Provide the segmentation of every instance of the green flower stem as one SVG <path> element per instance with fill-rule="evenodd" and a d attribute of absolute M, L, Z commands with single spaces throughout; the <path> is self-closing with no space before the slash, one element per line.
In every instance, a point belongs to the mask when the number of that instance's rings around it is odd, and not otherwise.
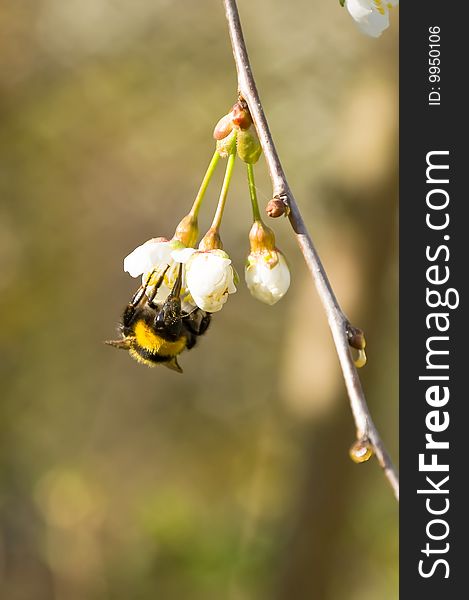
<path fill-rule="evenodd" d="M 206 172 L 198 193 L 195 199 L 191 210 L 189 214 L 197 219 L 202 202 L 211 179 L 213 175 L 220 158 L 220 155 L 216 149 L 211 160 Z"/>
<path fill-rule="evenodd" d="M 261 217 L 258 202 L 256 189 L 254 177 L 254 169 L 252 164 L 247 163 L 247 168 L 248 182 L 251 202 L 252 206 L 253 218 L 254 221 L 261 221 Z"/>
<path fill-rule="evenodd" d="M 236 148 L 234 147 L 229 155 L 228 159 L 224 178 L 216 211 L 211 227 L 212 230 L 218 231 L 220 226 L 231 180 L 236 156 Z"/>

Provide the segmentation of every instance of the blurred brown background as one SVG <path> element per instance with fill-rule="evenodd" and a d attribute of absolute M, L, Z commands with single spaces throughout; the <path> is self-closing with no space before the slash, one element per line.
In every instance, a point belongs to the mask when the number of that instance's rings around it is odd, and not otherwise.
<path fill-rule="evenodd" d="M 151 236 L 172 235 L 176 223 L 189 209 L 213 150 L 212 126 L 235 100 L 237 83 L 220 1 L 118 0 L 5 0 L 0 5 L 0 304 L 1 315 L 0 492 L 0 598 L 10 600 L 389 600 L 397 598 L 397 505 L 376 461 L 356 466 L 347 458 L 355 429 L 324 314 L 286 220 L 270 222 L 291 265 L 292 283 L 289 293 L 275 308 L 258 303 L 241 283 L 195 351 L 182 355 L 183 377 L 163 368 L 150 370 L 101 342 L 114 336 L 118 316 L 138 284 L 122 271 L 122 258 Z M 293 2 L 240 0 L 240 10 L 260 92 L 287 174 L 345 312 L 367 332 L 369 363 L 361 374 L 373 416 L 393 457 L 397 461 L 397 118 L 397 14 L 391 14 L 392 26 L 378 41 L 363 36 L 336 0 L 297 0 Z M 243 171 L 238 163 L 222 230 L 225 247 L 242 274 L 250 222 L 249 198 Z M 204 206 L 201 231 L 210 223 L 222 173 L 221 167 Z M 262 158 L 255 172 L 262 204 L 270 199 L 270 186 Z"/>

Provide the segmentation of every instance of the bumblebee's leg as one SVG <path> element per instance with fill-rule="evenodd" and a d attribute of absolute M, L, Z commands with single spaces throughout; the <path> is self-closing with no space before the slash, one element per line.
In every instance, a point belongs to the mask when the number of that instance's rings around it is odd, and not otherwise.
<path fill-rule="evenodd" d="M 155 271 L 154 269 L 149 275 L 147 278 L 146 282 L 139 287 L 132 298 L 129 304 L 129 306 L 131 306 L 135 307 L 138 305 L 146 291 L 148 287 L 150 281 Z"/>
<path fill-rule="evenodd" d="M 123 327 L 129 327 L 133 318 L 137 307 L 142 300 L 146 292 L 150 282 L 156 270 L 153 270 L 148 276 L 145 283 L 138 288 L 124 312 L 122 319 Z M 151 306 L 157 291 L 163 282 L 164 276 L 170 265 L 168 265 L 156 283 L 149 297 L 148 301 Z"/>
<path fill-rule="evenodd" d="M 204 317 L 202 319 L 200 323 L 199 328 L 198 335 L 200 335 L 204 334 L 207 330 L 211 322 L 211 313 L 206 313 Z"/>
<path fill-rule="evenodd" d="M 192 332 L 187 328 L 186 335 L 187 341 L 186 345 L 186 349 L 189 350 L 193 348 L 196 344 L 197 340 L 197 335 Z"/>
<path fill-rule="evenodd" d="M 158 290 L 164 281 L 164 277 L 169 268 L 169 265 L 167 265 L 160 277 L 158 279 L 148 297 L 148 303 L 151 308 L 156 308 L 156 303 L 155 305 L 154 300 Z M 148 279 L 145 287 L 147 287 L 155 271 L 153 271 Z"/>
<path fill-rule="evenodd" d="M 153 271 L 147 279 L 147 281 L 139 287 L 133 296 L 131 300 L 124 311 L 122 318 L 122 323 L 124 327 L 129 327 L 131 323 L 138 305 L 141 301 L 146 291 L 149 282 L 153 274 Z"/>
<path fill-rule="evenodd" d="M 200 321 L 197 326 L 190 320 L 190 314 L 184 318 L 184 324 L 188 331 L 196 335 L 203 335 L 207 330 L 210 324 L 211 320 L 211 313 L 205 313 L 205 314 Z"/>
<path fill-rule="evenodd" d="M 181 306 L 181 301 L 180 296 L 182 285 L 182 265 L 181 263 L 176 281 L 170 293 L 158 312 L 155 317 L 154 322 L 155 329 L 159 331 L 163 331 L 175 339 L 180 335 L 182 325 Z"/>
<path fill-rule="evenodd" d="M 179 269 L 177 277 L 174 285 L 168 298 L 170 297 L 179 298 L 180 298 L 181 291 L 182 287 L 182 279 L 183 267 L 182 262 L 179 266 Z"/>
<path fill-rule="evenodd" d="M 134 305 L 133 301 L 127 305 L 127 306 L 124 311 L 122 318 L 122 324 L 125 328 L 129 327 L 135 314 L 136 308 L 142 296 L 140 294 L 140 296 L 138 300 Z"/>
<path fill-rule="evenodd" d="M 129 350 L 131 346 L 131 341 L 128 339 L 121 339 L 119 340 L 108 340 L 104 342 L 106 344 L 120 349 Z"/>
<path fill-rule="evenodd" d="M 197 337 L 205 333 L 211 321 L 211 313 L 206 313 L 197 325 L 193 323 L 190 319 L 190 315 L 187 315 L 183 322 L 185 330 L 187 341 L 186 347 L 188 351 L 195 346 L 197 341 Z"/>

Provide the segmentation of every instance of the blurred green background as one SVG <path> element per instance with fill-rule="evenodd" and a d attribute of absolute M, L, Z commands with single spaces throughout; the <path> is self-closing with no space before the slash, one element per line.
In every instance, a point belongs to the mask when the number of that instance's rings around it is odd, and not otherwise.
<path fill-rule="evenodd" d="M 138 284 L 122 271 L 122 257 L 151 236 L 171 236 L 177 221 L 188 211 L 213 150 L 212 128 L 236 99 L 235 72 L 220 1 L 119 0 L 4 0 L 0 6 L 0 305 L 2 315 L 0 377 L 0 597 L 9 600 L 389 600 L 397 598 L 398 509 L 390 489 L 375 460 L 357 466 L 347 458 L 355 428 L 325 317 L 286 219 L 270 221 L 293 272 L 288 296 L 272 308 L 255 301 L 241 283 L 195 351 L 182 355 L 183 376 L 162 368 L 148 369 L 101 342 L 114 336 L 120 313 Z M 371 410 L 393 458 L 397 461 L 397 13 L 391 14 L 392 26 L 378 41 L 362 36 L 345 10 L 335 0 L 239 1 L 239 7 L 261 96 L 290 182 L 345 312 L 367 333 L 369 364 L 361 373 Z M 223 243 L 241 274 L 247 253 L 250 207 L 244 171 L 238 163 L 222 230 Z M 201 232 L 210 224 L 222 174 L 221 167 L 204 204 Z M 255 170 L 262 204 L 270 200 L 270 182 L 262 158 Z"/>

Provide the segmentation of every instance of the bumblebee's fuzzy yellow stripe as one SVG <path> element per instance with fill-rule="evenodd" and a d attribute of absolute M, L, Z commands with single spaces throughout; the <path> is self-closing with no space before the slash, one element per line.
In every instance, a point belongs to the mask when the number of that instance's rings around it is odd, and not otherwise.
<path fill-rule="evenodd" d="M 181 337 L 177 341 L 173 342 L 168 341 L 159 336 L 143 321 L 139 321 L 135 326 L 134 331 L 137 344 L 153 353 L 165 356 L 173 356 L 178 354 L 183 351 L 186 345 L 186 341 L 185 337 Z"/>
<path fill-rule="evenodd" d="M 129 350 L 130 355 L 137 361 L 142 364 L 146 365 L 150 367 L 154 367 L 158 365 L 158 364 L 162 364 L 164 363 L 159 363 L 153 362 L 141 356 L 135 349 L 131 348 Z"/>

